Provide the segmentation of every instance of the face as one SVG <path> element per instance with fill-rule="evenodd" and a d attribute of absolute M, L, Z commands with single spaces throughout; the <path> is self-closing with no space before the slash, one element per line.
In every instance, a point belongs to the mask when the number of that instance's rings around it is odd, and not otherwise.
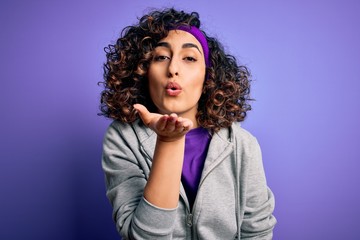
<path fill-rule="evenodd" d="M 148 69 L 149 89 L 151 98 L 157 108 L 159 113 L 165 114 L 176 113 L 180 116 L 188 118 L 196 125 L 196 120 L 195 116 L 197 112 L 198 102 L 201 95 L 205 77 L 206 70 L 203 50 L 200 44 L 194 36 L 187 32 L 179 30 L 171 30 L 166 38 L 160 40 L 153 52 L 153 59 Z"/>

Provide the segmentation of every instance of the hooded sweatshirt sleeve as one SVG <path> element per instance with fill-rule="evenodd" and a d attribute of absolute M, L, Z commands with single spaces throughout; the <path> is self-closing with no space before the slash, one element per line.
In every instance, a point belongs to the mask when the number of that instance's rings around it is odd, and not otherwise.
<path fill-rule="evenodd" d="M 151 160 L 142 153 L 139 141 L 132 127 L 128 124 L 124 124 L 114 121 L 109 127 L 104 137 L 103 146 L 102 165 L 105 175 L 106 193 L 113 209 L 113 218 L 116 223 L 117 229 L 123 239 L 171 239 L 177 209 L 165 209 L 159 208 L 151 204 L 144 199 L 143 193 L 150 170 Z"/>
<path fill-rule="evenodd" d="M 268 240 L 272 239 L 273 233 L 273 229 L 276 223 L 276 219 L 272 214 L 274 210 L 275 203 L 273 194 L 267 185 L 262 160 L 261 150 L 256 138 L 252 137 L 247 149 L 248 157 L 243 167 L 243 183 L 242 189 L 244 190 L 243 194 L 244 208 L 244 212 L 243 221 L 241 227 L 241 239 L 255 239 Z"/>

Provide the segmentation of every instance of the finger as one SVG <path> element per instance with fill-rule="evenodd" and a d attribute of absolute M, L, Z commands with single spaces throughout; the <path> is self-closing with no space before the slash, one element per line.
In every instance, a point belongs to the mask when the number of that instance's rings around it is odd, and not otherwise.
<path fill-rule="evenodd" d="M 163 115 L 156 124 L 156 129 L 158 129 L 160 131 L 164 131 L 166 127 L 169 116 L 167 115 Z"/>
<path fill-rule="evenodd" d="M 181 117 L 179 117 L 176 122 L 175 127 L 175 131 L 180 132 L 182 132 L 184 129 L 184 125 L 183 127 L 184 121 L 185 120 Z"/>
<path fill-rule="evenodd" d="M 176 114 L 172 113 L 168 118 L 167 123 L 165 129 L 166 131 L 171 132 L 175 130 L 176 126 L 177 118 L 178 118 Z"/>
<path fill-rule="evenodd" d="M 188 119 L 184 121 L 183 124 L 183 131 L 187 132 L 188 131 L 193 127 L 193 122 L 190 120 Z"/>
<path fill-rule="evenodd" d="M 138 112 L 140 117 L 145 124 L 148 125 L 150 124 L 151 119 L 151 115 L 149 111 L 148 111 L 146 107 L 141 104 L 134 104 L 133 106 L 137 112 Z"/>

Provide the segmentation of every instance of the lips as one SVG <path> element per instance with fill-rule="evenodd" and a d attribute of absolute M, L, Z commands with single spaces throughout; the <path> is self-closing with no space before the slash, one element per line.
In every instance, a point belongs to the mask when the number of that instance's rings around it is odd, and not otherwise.
<path fill-rule="evenodd" d="M 180 85 L 178 83 L 174 82 L 169 82 L 166 86 L 166 93 L 170 96 L 175 96 L 179 95 L 182 91 L 182 89 Z"/>

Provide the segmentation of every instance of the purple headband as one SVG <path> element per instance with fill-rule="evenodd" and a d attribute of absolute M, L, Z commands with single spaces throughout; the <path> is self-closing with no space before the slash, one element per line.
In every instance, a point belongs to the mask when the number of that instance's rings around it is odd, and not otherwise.
<path fill-rule="evenodd" d="M 206 67 L 210 67 L 211 66 L 210 57 L 210 53 L 208 45 L 208 43 L 205 36 L 201 31 L 201 30 L 194 26 L 189 26 L 182 25 L 172 28 L 169 29 L 171 30 L 181 30 L 189 33 L 193 35 L 200 43 L 202 47 L 204 54 L 205 61 Z"/>

